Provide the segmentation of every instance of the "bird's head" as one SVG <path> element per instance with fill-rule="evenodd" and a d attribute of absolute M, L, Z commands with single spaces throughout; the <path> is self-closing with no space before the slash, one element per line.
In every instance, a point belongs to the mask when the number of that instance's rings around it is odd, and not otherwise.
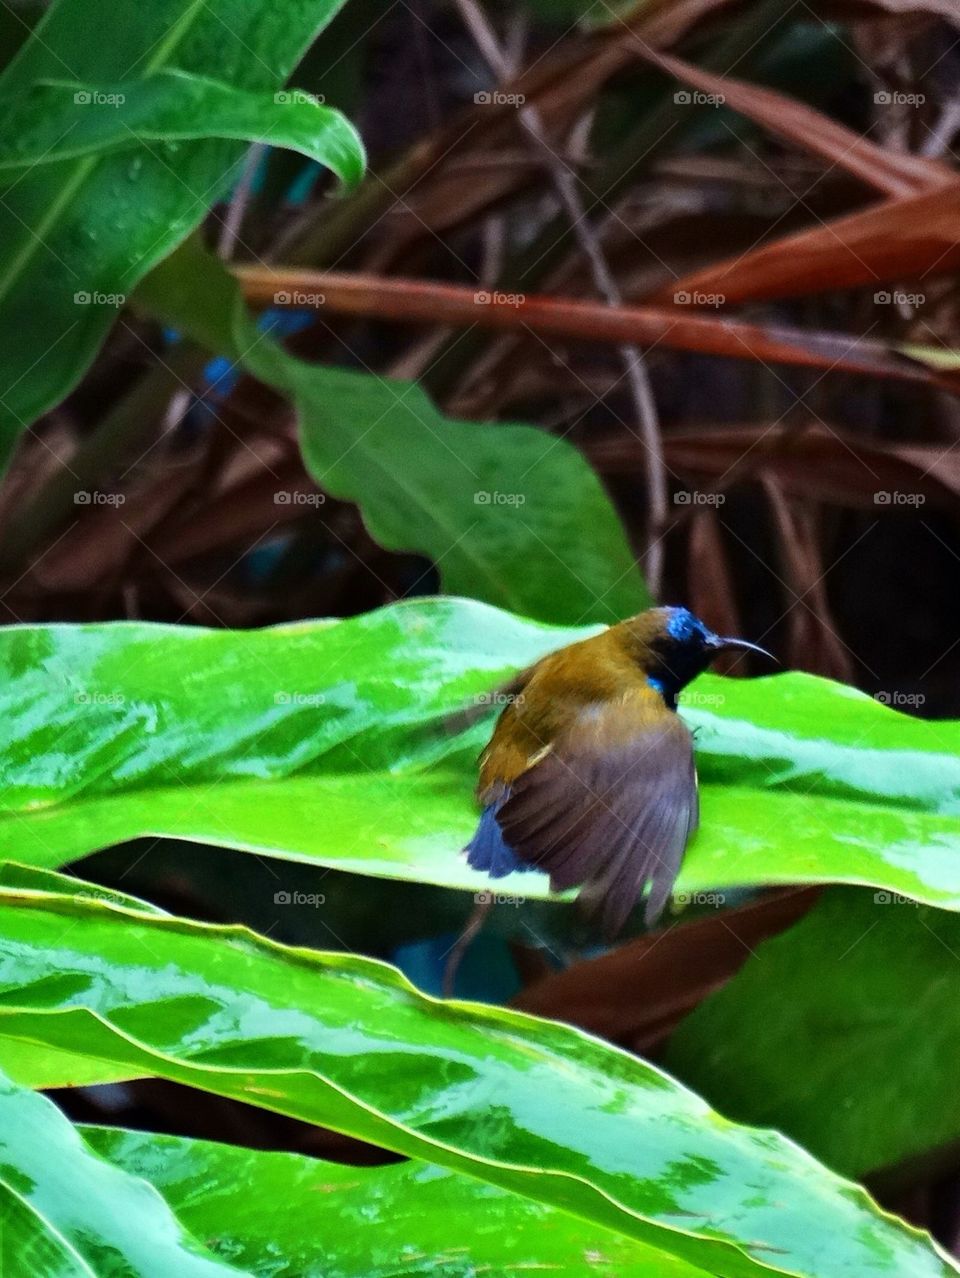
<path fill-rule="evenodd" d="M 640 663 L 652 685 L 661 692 L 668 704 L 673 705 L 677 695 L 688 683 L 705 670 L 714 658 L 726 651 L 751 651 L 773 660 L 772 656 L 763 649 L 744 640 L 718 636 L 688 610 L 682 607 L 662 607 L 649 610 L 623 623 L 626 638 L 635 660 Z"/>

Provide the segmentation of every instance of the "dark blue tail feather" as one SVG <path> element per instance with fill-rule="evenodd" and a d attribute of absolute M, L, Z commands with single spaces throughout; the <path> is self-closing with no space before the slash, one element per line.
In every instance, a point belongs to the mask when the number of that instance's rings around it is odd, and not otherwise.
<path fill-rule="evenodd" d="M 487 872 L 493 878 L 501 878 L 520 868 L 520 863 L 518 858 L 505 842 L 499 825 L 496 819 L 496 804 L 492 804 L 485 808 L 475 833 L 466 849 L 469 865 L 475 869 Z"/>
<path fill-rule="evenodd" d="M 491 878 L 502 878 L 517 870 L 533 868 L 519 860 L 517 855 L 506 843 L 497 819 L 497 812 L 509 796 L 507 789 L 484 808 L 476 832 L 466 848 L 469 865 L 478 870 L 487 872 Z"/>

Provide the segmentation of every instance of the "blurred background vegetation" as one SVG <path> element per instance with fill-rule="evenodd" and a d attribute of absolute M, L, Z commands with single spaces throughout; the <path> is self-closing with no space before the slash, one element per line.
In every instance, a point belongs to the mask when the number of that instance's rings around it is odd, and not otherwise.
<path fill-rule="evenodd" d="M 320 166 L 288 151 L 254 145 L 200 232 L 210 250 L 241 275 L 262 319 L 302 361 L 417 381 L 444 415 L 488 423 L 473 448 L 495 447 L 502 421 L 521 421 L 575 446 L 597 472 L 660 599 L 687 602 L 715 627 L 772 645 L 787 664 L 893 693 L 924 692 L 927 713 L 958 712 L 957 569 L 956 244 L 959 215 L 952 144 L 958 124 L 956 27 L 943 0 L 837 4 L 684 3 L 607 6 L 532 0 L 478 12 L 471 3 L 378 5 L 350 0 L 300 64 L 293 81 L 354 119 L 370 152 L 370 176 L 347 195 Z M 337 411 L 342 440 L 402 411 L 389 399 L 367 403 L 330 376 L 300 452 L 293 406 L 225 350 L 215 360 L 183 323 L 160 324 L 153 298 L 123 309 L 97 361 L 71 395 L 29 429 L 0 493 L 7 620 L 145 618 L 246 627 L 314 615 L 348 615 L 444 584 L 444 554 L 479 514 L 466 500 L 451 506 L 446 547 L 431 538 L 423 508 L 383 515 L 395 496 L 370 474 L 335 474 L 337 455 L 310 441 Z M 504 536 L 548 500 L 554 507 L 554 545 L 526 564 L 517 538 L 513 575 L 557 576 L 592 530 L 565 518 L 581 500 L 582 472 L 559 467 L 546 494 L 532 495 L 529 446 L 510 438 L 503 489 L 526 494 L 526 507 L 500 506 Z M 455 460 L 417 421 L 397 420 L 398 469 Z M 564 301 L 618 298 L 640 342 L 628 350 Z M 9 59 L 40 6 L 6 10 L 4 52 Z M 574 622 L 587 610 L 579 597 L 565 607 L 560 585 L 535 612 Z M 459 286 L 462 296 L 386 290 L 387 279 Z M 538 296 L 556 298 L 551 331 L 529 310 Z M 479 289 L 506 300 L 470 305 Z M 622 586 L 608 613 L 630 602 Z"/>

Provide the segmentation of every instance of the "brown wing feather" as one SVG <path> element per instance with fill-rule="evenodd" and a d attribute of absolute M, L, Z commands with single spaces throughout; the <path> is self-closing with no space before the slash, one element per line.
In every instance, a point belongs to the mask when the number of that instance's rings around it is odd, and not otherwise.
<path fill-rule="evenodd" d="M 591 908 L 602 910 L 604 930 L 611 934 L 619 930 L 647 886 L 651 886 L 644 916 L 649 924 L 661 914 L 678 873 L 686 843 L 697 823 L 697 790 L 691 734 L 675 714 L 660 714 L 654 719 L 627 701 L 589 708 L 544 757 L 514 781 L 511 794 L 497 815 L 506 842 L 523 860 L 550 874 L 553 890 L 583 885 L 582 900 Z"/>

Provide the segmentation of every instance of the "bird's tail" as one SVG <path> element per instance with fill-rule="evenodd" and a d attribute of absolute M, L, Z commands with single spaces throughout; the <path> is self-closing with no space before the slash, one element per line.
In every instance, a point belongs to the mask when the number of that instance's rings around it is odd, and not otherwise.
<path fill-rule="evenodd" d="M 473 868 L 487 873 L 493 878 L 501 878 L 523 867 L 516 854 L 505 841 L 497 816 L 498 811 L 509 796 L 509 790 L 503 789 L 484 809 L 473 837 L 465 848 L 469 865 Z"/>

